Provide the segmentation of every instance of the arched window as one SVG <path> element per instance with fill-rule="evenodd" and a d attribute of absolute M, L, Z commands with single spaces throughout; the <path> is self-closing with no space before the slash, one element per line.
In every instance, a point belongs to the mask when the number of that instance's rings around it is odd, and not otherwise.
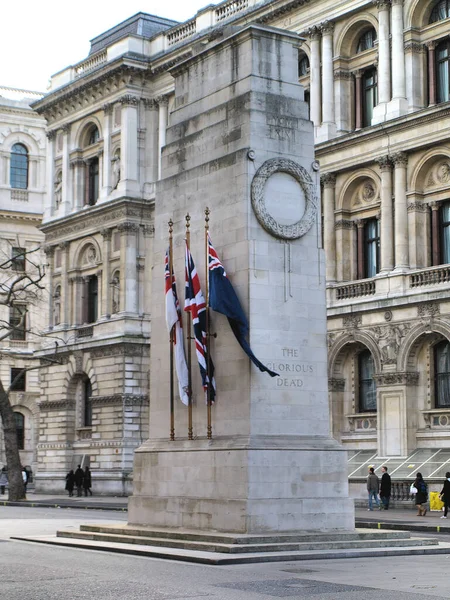
<path fill-rule="evenodd" d="M 377 72 L 376 68 L 370 68 L 363 73 L 362 78 L 362 99 L 363 107 L 362 105 L 363 127 L 367 127 L 371 125 L 373 114 L 373 109 L 376 105 L 378 101 L 377 86 Z"/>
<path fill-rule="evenodd" d="M 98 128 L 95 126 L 93 126 L 89 134 L 88 141 L 88 145 L 92 145 L 97 143 L 100 137 Z"/>
<path fill-rule="evenodd" d="M 363 51 L 374 48 L 377 37 L 376 30 L 373 28 L 365 31 L 360 37 L 358 41 L 356 53 L 364 52 Z"/>
<path fill-rule="evenodd" d="M 301 77 L 306 76 L 309 72 L 309 70 L 310 66 L 308 57 L 304 54 L 303 54 L 299 56 L 298 69 L 298 73 L 299 77 Z"/>
<path fill-rule="evenodd" d="M 83 383 L 83 426 L 88 427 L 92 426 L 92 387 L 91 383 L 89 379 L 85 379 Z"/>
<path fill-rule="evenodd" d="M 432 23 L 443 20 L 450 17 L 450 0 L 439 0 L 434 7 L 431 13 L 429 22 Z"/>
<path fill-rule="evenodd" d="M 14 412 L 15 424 L 16 424 L 17 440 L 19 450 L 24 450 L 25 446 L 25 419 L 24 415 L 18 412 Z"/>
<path fill-rule="evenodd" d="M 359 392 L 358 396 L 359 412 L 374 412 L 377 410 L 376 391 L 376 386 L 374 378 L 374 362 L 370 351 L 364 349 L 358 356 L 358 370 Z"/>
<path fill-rule="evenodd" d="M 435 406 L 437 408 L 446 408 L 450 406 L 450 346 L 449 342 L 445 340 L 434 346 L 434 384 Z"/>
<path fill-rule="evenodd" d="M 438 45 L 435 50 L 436 62 L 436 74 L 437 96 L 437 103 L 450 101 L 450 40 L 445 40 Z"/>
<path fill-rule="evenodd" d="M 10 184 L 12 188 L 24 189 L 28 189 L 28 149 L 22 144 L 18 143 L 13 145 L 11 150 L 10 165 Z"/>

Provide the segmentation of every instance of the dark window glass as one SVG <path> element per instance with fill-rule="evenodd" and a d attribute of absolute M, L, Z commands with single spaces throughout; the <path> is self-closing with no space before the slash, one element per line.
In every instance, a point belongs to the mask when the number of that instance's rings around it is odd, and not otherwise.
<path fill-rule="evenodd" d="M 11 391 L 26 391 L 26 372 L 21 368 L 12 368 L 11 371 L 10 377 Z"/>
<path fill-rule="evenodd" d="M 99 188 L 99 162 L 98 158 L 93 158 L 90 162 L 88 166 L 88 204 L 92 206 L 96 204 L 98 198 Z"/>
<path fill-rule="evenodd" d="M 447 39 L 436 47 L 436 60 L 437 82 L 437 102 L 447 102 L 450 98 L 450 92 L 449 94 L 450 84 L 449 69 L 450 63 L 449 59 L 450 53 L 450 43 Z"/>
<path fill-rule="evenodd" d="M 450 17 L 450 0 L 439 0 L 434 7 L 431 13 L 430 20 L 430 24 Z"/>
<path fill-rule="evenodd" d="M 10 184 L 12 188 L 27 189 L 28 185 L 28 152 L 25 146 L 21 144 L 16 144 L 12 146 L 10 161 Z"/>
<path fill-rule="evenodd" d="M 363 33 L 359 39 L 356 52 L 359 53 L 369 49 L 374 48 L 377 37 L 376 31 L 372 28 Z"/>
<path fill-rule="evenodd" d="M 10 318 L 11 334 L 10 339 L 15 340 L 26 340 L 26 305 L 15 305 L 10 308 Z"/>
<path fill-rule="evenodd" d="M 85 380 L 83 385 L 84 389 L 83 388 L 84 404 L 84 421 L 83 426 L 89 427 L 92 426 L 92 388 L 91 383 L 89 379 Z"/>
<path fill-rule="evenodd" d="M 19 450 L 23 450 L 25 446 L 25 420 L 24 415 L 18 412 L 14 413 L 16 427 L 17 437 L 18 446 Z"/>
<path fill-rule="evenodd" d="M 363 72 L 362 81 L 363 123 L 363 128 L 371 125 L 373 113 L 373 109 L 376 105 L 378 101 L 377 96 L 377 70 L 373 68 Z"/>
<path fill-rule="evenodd" d="M 444 341 L 434 346 L 434 357 L 435 379 L 435 408 L 445 408 L 450 406 L 450 345 L 448 341 Z"/>
<path fill-rule="evenodd" d="M 93 127 L 89 134 L 88 145 L 92 145 L 98 142 L 99 138 L 99 131 L 97 127 Z"/>
<path fill-rule="evenodd" d="M 379 271 L 380 236 L 379 233 L 379 223 L 378 219 L 371 219 L 366 222 L 364 226 L 364 256 L 365 262 L 364 267 L 365 271 L 364 276 L 367 278 L 374 277 Z"/>
<path fill-rule="evenodd" d="M 309 90 L 305 90 L 304 95 L 304 99 L 308 107 L 308 118 L 310 118 L 310 92 Z"/>
<path fill-rule="evenodd" d="M 374 362 L 371 353 L 367 350 L 360 353 L 358 357 L 359 392 L 359 412 L 375 412 L 377 409 L 376 394 L 376 386 L 374 378 Z"/>
<path fill-rule="evenodd" d="M 300 77 L 307 75 L 309 71 L 309 61 L 307 56 L 304 55 L 299 58 L 298 68 L 299 76 Z"/>
<path fill-rule="evenodd" d="M 440 234 L 441 242 L 440 246 L 441 250 L 441 264 L 450 264 L 450 202 L 445 202 L 440 208 L 440 221 L 441 229 Z"/>
<path fill-rule="evenodd" d="M 11 266 L 12 270 L 21 272 L 25 271 L 25 263 L 26 249 L 19 247 L 12 247 L 12 257 Z"/>
<path fill-rule="evenodd" d="M 87 288 L 87 322 L 92 323 L 97 321 L 98 311 L 98 280 L 96 276 L 91 276 L 88 281 Z"/>

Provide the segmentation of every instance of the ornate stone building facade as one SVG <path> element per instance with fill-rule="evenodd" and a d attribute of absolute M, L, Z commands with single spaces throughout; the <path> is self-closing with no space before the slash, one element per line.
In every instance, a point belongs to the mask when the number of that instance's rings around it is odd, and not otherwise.
<path fill-rule="evenodd" d="M 43 228 L 46 237 L 51 274 L 49 331 L 64 338 L 64 364 L 45 371 L 42 390 L 39 482 L 42 489 L 51 489 L 54 479 L 84 456 L 98 474 L 103 492 L 128 490 L 133 451 L 148 432 L 148 356 L 153 316 L 148 301 L 152 277 L 153 211 L 162 159 L 182 170 L 183 154 L 170 154 L 170 119 L 174 85 L 169 69 L 227 32 L 227 27 L 254 21 L 294 31 L 303 38 L 299 46 L 299 81 L 304 85 L 315 129 L 317 158 L 320 163 L 323 206 L 323 237 L 327 260 L 329 340 L 330 414 L 334 436 L 351 451 L 369 451 L 381 457 L 406 457 L 417 448 L 436 452 L 447 447 L 450 437 L 450 288 L 450 147 L 448 143 L 450 84 L 448 29 L 450 13 L 448 0 L 386 0 L 338 3 L 327 0 L 230 0 L 204 9 L 186 23 L 177 24 L 141 13 L 93 40 L 89 58 L 53 77 L 51 90 L 34 108 L 48 120 L 47 200 Z M 282 147 L 285 131 L 280 121 L 272 125 Z M 196 186 L 186 183 L 186 207 Z M 187 153 L 194 142 L 186 139 Z"/>
<path fill-rule="evenodd" d="M 45 120 L 37 115 L 30 107 L 30 103 L 40 98 L 42 94 L 25 90 L 0 87 L 0 261 L 9 271 L 3 271 L 7 278 L 18 275 L 33 268 L 24 253 L 29 252 L 31 262 L 44 265 L 46 258 L 41 248 L 44 238 L 39 228 L 42 220 L 45 186 L 45 161 L 46 153 Z M 47 298 L 40 294 L 31 301 L 14 309 L 2 306 L 0 318 L 5 324 L 20 322 L 20 328 L 0 342 L 0 376 L 4 387 L 8 389 L 22 369 L 33 364 L 28 359 L 40 344 L 39 334 L 43 331 L 46 322 Z M 36 450 L 39 437 L 39 417 L 38 402 L 40 394 L 39 376 L 38 371 L 29 371 L 14 384 L 9 398 L 15 410 L 19 445 L 22 464 L 36 471 L 37 465 L 37 455 Z M 0 465 L 5 464 L 3 431 L 0 426 Z M 24 321 L 18 315 L 22 308 L 27 309 Z"/>

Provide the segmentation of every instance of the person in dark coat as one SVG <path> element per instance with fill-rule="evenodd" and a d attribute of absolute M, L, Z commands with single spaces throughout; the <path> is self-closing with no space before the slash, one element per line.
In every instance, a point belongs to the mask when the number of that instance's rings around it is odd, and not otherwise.
<path fill-rule="evenodd" d="M 88 495 L 88 491 L 91 496 L 92 496 L 92 490 L 91 492 L 92 482 L 91 473 L 89 468 L 90 467 L 86 466 L 84 473 L 83 485 L 86 498 Z"/>
<path fill-rule="evenodd" d="M 447 519 L 448 507 L 449 509 L 450 501 L 450 472 L 446 472 L 445 476 L 446 478 L 443 485 L 440 495 L 441 500 L 444 502 L 444 515 L 440 517 L 446 519 Z"/>
<path fill-rule="evenodd" d="M 380 488 L 380 497 L 382 502 L 381 506 L 387 511 L 389 507 L 389 503 L 391 492 L 391 478 L 388 472 L 388 467 L 384 466 L 382 468 L 382 474 Z"/>
<path fill-rule="evenodd" d="M 84 476 L 84 472 L 79 464 L 74 474 L 75 486 L 76 484 L 77 492 L 77 496 L 80 497 L 82 496 L 82 489 Z"/>
<path fill-rule="evenodd" d="M 68 492 L 69 493 L 69 497 L 72 497 L 75 484 L 75 477 L 74 472 L 75 471 L 71 470 L 70 471 L 66 476 L 66 483 L 65 488 Z"/>
<path fill-rule="evenodd" d="M 425 516 L 427 512 L 426 506 L 422 506 L 427 503 L 428 497 L 428 489 L 426 484 L 421 473 L 419 471 L 416 475 L 416 478 L 413 484 L 417 491 L 415 498 L 415 503 L 418 508 L 417 516 Z"/>

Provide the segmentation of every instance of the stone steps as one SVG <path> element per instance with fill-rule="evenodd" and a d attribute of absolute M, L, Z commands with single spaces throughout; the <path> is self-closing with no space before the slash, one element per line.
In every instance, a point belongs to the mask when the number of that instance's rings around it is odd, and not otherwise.
<path fill-rule="evenodd" d="M 430 538 L 418 538 L 412 539 L 408 532 L 403 536 L 374 535 L 366 534 L 362 537 L 355 534 L 341 535 L 339 539 L 329 539 L 330 536 L 323 535 L 320 542 L 320 535 L 313 539 L 292 542 L 254 543 L 222 543 L 207 541 L 194 541 L 181 538 L 175 539 L 151 537 L 143 535 L 136 535 L 90 531 L 61 530 L 57 532 L 57 538 L 63 538 L 78 539 L 118 544 L 128 544 L 144 546 L 158 547 L 226 554 L 237 554 L 287 552 L 301 552 L 321 550 L 379 548 L 388 546 L 392 548 L 416 546 L 434 546 L 437 542 Z"/>

